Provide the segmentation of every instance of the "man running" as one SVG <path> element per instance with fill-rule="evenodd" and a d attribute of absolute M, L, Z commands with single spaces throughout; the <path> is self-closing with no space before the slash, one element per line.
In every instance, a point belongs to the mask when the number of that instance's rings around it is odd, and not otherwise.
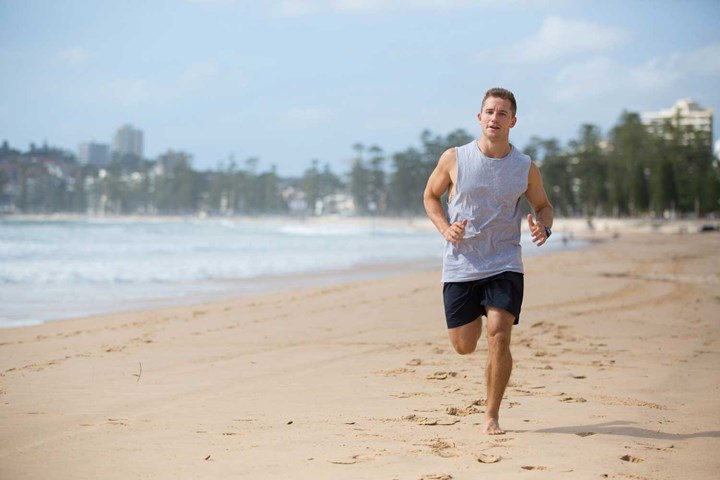
<path fill-rule="evenodd" d="M 523 296 L 523 267 L 520 242 L 521 228 L 520 198 L 524 195 L 535 213 L 527 217 L 533 243 L 542 246 L 551 234 L 553 210 L 542 184 L 541 173 L 529 157 L 514 147 L 509 140 L 509 133 L 516 123 L 517 104 L 513 92 L 500 88 L 492 88 L 486 92 L 478 118 L 482 133 L 479 139 L 466 145 L 445 150 L 429 178 L 424 194 L 424 205 L 429 218 L 446 240 L 443 264 L 443 295 L 449 337 L 456 351 L 462 355 L 474 352 L 482 331 L 482 315 L 487 318 L 488 357 L 486 370 L 487 406 L 484 432 L 491 435 L 504 434 L 499 424 L 499 409 L 512 369 L 510 346 L 512 326 L 518 323 Z M 448 192 L 448 215 L 444 212 L 441 196 Z"/>

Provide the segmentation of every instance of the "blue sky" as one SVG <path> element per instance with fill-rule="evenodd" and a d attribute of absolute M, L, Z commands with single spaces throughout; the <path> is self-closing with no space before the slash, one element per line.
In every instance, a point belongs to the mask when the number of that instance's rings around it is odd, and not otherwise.
<path fill-rule="evenodd" d="M 353 144 L 378 145 L 389 154 L 417 145 L 423 128 L 444 135 L 459 127 L 478 135 L 476 116 L 485 89 L 500 85 L 515 91 L 519 106 L 518 123 L 510 137 L 521 148 L 531 136 L 556 137 L 564 143 L 575 137 L 582 123 L 595 123 L 606 133 L 616 123 L 622 111 L 652 111 L 670 107 L 678 98 L 689 97 L 720 113 L 720 3 L 716 0 L 624 0 L 620 1 L 546 0 L 487 1 L 483 0 L 236 0 L 0 0 L 0 139 L 24 150 L 30 142 L 47 143 L 72 150 L 85 141 L 109 143 L 117 127 L 129 122 L 145 132 L 145 156 L 151 159 L 170 148 L 192 153 L 196 169 L 213 168 L 233 156 L 239 164 L 252 155 L 260 158 L 260 171 L 276 165 L 281 176 L 301 175 L 314 158 L 341 174 L 349 169 Z"/>

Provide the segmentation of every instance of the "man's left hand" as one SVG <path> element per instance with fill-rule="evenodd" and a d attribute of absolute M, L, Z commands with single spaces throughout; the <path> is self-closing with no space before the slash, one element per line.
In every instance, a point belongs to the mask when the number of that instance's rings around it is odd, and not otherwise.
<path fill-rule="evenodd" d="M 528 214 L 527 218 L 530 231 L 532 238 L 532 242 L 537 244 L 538 247 L 543 245 L 548 239 L 547 233 L 544 225 L 534 220 L 532 215 Z"/>

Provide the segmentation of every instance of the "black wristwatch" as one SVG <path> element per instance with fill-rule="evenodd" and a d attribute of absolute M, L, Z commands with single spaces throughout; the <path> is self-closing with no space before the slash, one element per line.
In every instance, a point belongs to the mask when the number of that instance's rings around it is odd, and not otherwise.
<path fill-rule="evenodd" d="M 545 229 L 546 237 L 549 238 L 551 236 L 552 232 L 551 228 L 546 226 L 543 228 Z"/>

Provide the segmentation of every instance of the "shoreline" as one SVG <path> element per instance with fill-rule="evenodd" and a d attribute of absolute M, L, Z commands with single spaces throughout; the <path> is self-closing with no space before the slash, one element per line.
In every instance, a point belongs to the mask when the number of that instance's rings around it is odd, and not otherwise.
<path fill-rule="evenodd" d="M 415 259 L 417 260 L 360 264 L 350 268 L 300 272 L 288 274 L 269 274 L 260 276 L 227 280 L 214 280 L 196 285 L 196 290 L 191 294 L 180 297 L 173 295 L 159 296 L 133 300 L 130 306 L 126 303 L 108 305 L 85 314 L 69 314 L 47 318 L 35 318 L 31 320 L 14 320 L 12 324 L 0 325 L 0 331 L 11 329 L 45 325 L 51 323 L 139 312 L 159 310 L 178 307 L 190 307 L 250 298 L 258 295 L 275 294 L 292 294 L 298 291 L 361 282 L 389 277 L 400 277 L 410 274 L 426 272 L 435 272 L 440 286 L 442 259 Z M 592 237 L 579 236 L 562 247 L 558 246 L 552 251 L 532 251 L 524 253 L 527 258 L 537 255 L 549 255 L 586 248 L 608 240 L 608 235 L 600 234 Z"/>
<path fill-rule="evenodd" d="M 48 323 L 42 326 L 3 330 L 0 353 L 0 472 L 9 478 L 38 479 L 51 477 L 124 479 L 141 477 L 366 479 L 373 478 L 473 480 L 482 476 L 523 480 L 529 471 L 538 479 L 613 478 L 653 479 L 710 478 L 720 467 L 720 415 L 717 410 L 720 327 L 716 318 L 720 303 L 720 235 L 659 235 L 635 233 L 612 238 L 591 248 L 533 256 L 526 260 L 526 296 L 520 325 L 513 330 L 514 369 L 501 411 L 501 424 L 509 433 L 501 437 L 482 436 L 484 343 L 474 355 L 458 356 L 451 349 L 445 332 L 437 270 L 203 304 Z"/>
<path fill-rule="evenodd" d="M 244 298 L 257 294 L 277 292 L 291 292 L 299 288 L 310 286 L 324 286 L 369 278 L 396 276 L 415 271 L 440 269 L 439 259 L 401 261 L 386 263 L 365 263 L 349 268 L 279 274 L 262 275 L 228 280 L 209 280 L 204 282 L 181 284 L 158 284 L 156 295 L 108 303 L 107 299 L 99 304 L 85 301 L 61 305 L 65 312 L 51 315 L 39 312 L 25 318 L 19 318 L 17 314 L 6 310 L 6 319 L 0 330 L 46 324 L 52 322 L 114 314 L 138 312 L 143 310 L 181 306 Z M 333 227 L 366 228 L 371 225 L 381 228 L 410 228 L 416 231 L 434 231 L 434 226 L 424 217 L 404 218 L 401 223 L 392 218 L 320 217 L 308 218 L 298 223 L 298 219 L 275 217 L 259 217 L 227 219 L 200 219 L 193 217 L 141 217 L 129 216 L 117 217 L 41 216 L 18 217 L 17 221 L 45 221 L 181 222 L 229 221 L 237 225 L 270 225 L 291 221 L 313 228 L 328 226 Z M 584 248 L 622 235 L 652 233 L 667 235 L 695 234 L 705 222 L 689 221 L 676 221 L 659 224 L 642 220 L 612 219 L 599 219 L 593 222 L 593 229 L 588 228 L 587 219 L 560 219 L 556 220 L 554 242 L 562 241 L 565 249 Z M 531 251 L 526 245 L 524 256 L 546 254 L 546 250 Z M 118 287 L 125 290 L 140 287 L 129 284 Z M 555 244 L 556 250 L 561 250 L 560 244 Z M 523 231 L 528 230 L 523 223 Z M 126 291 L 122 297 L 130 295 Z"/>
<path fill-rule="evenodd" d="M 372 225 L 320 226 L 297 222 L 261 221 L 228 226 L 225 220 L 211 223 L 179 223 L 175 220 L 157 219 L 158 224 L 147 225 L 132 219 L 110 220 L 71 220 L 67 223 L 49 223 L 42 218 L 27 221 L 19 220 L 0 222 L 6 241 L 0 251 L 0 321 L 7 326 L 125 310 L 154 305 L 182 304 L 279 289 L 284 281 L 289 289 L 307 282 L 329 283 L 424 268 L 424 259 L 437 259 L 440 253 L 440 237 L 433 232 L 415 231 L 393 225 L 374 229 Z"/>
<path fill-rule="evenodd" d="M 234 216 L 230 217 L 189 215 L 90 215 L 61 213 L 62 214 L 0 214 L 0 220 L 35 221 L 39 222 L 66 221 L 106 221 L 129 222 L 225 222 L 238 225 L 269 224 L 280 224 L 286 222 L 302 223 L 313 226 L 323 225 L 350 226 L 372 226 L 394 228 L 408 228 L 420 231 L 435 231 L 435 228 L 426 216 L 349 216 L 335 215 L 313 216 L 264 215 Z M 557 217 L 554 221 L 553 231 L 577 234 L 592 235 L 599 233 L 621 233 L 625 232 L 642 233 L 654 232 L 668 234 L 700 233 L 703 227 L 709 227 L 720 231 L 720 219 L 711 218 L 703 219 L 690 218 L 686 219 L 670 219 L 645 217 L 637 218 L 594 217 L 589 220 L 585 218 Z M 522 221 L 521 226 L 523 231 L 527 231 L 527 225 Z"/>
<path fill-rule="evenodd" d="M 74 221 L 105 222 L 136 222 L 140 223 L 167 222 L 177 222 L 181 223 L 190 222 L 227 223 L 233 225 L 276 225 L 288 222 L 292 223 L 305 224 L 309 226 L 333 226 L 372 227 L 404 229 L 405 228 L 418 231 L 435 231 L 435 226 L 424 216 L 395 217 L 389 216 L 349 216 L 335 215 L 313 216 L 267 215 L 230 216 L 170 215 L 90 215 L 61 213 L 63 214 L 0 214 L 0 221 L 5 220 L 35 222 L 70 222 Z"/>
<path fill-rule="evenodd" d="M 351 266 L 338 266 L 315 264 L 305 265 L 309 269 L 283 273 L 259 272 L 235 278 L 182 279 L 165 275 L 162 281 L 150 282 L 146 280 L 128 281 L 121 277 L 119 281 L 103 281 L 102 276 L 91 270 L 80 270 L 81 274 L 96 275 L 77 283 L 72 280 L 73 271 L 66 273 L 59 269 L 51 270 L 55 276 L 65 275 L 74 287 L 64 287 L 61 282 L 35 283 L 23 282 L 7 282 L 0 297 L 5 306 L 0 316 L 1 328 L 16 328 L 76 318 L 173 306 L 190 305 L 195 303 L 247 297 L 257 293 L 295 290 L 300 287 L 332 284 L 364 279 L 398 275 L 403 273 L 440 268 L 442 247 L 441 238 L 436 232 L 424 229 L 431 223 L 426 219 L 418 219 L 414 227 L 411 223 L 378 222 L 374 219 L 337 219 L 324 218 L 308 223 L 283 223 L 282 227 L 289 237 L 312 238 L 313 232 L 331 238 L 339 234 L 351 237 L 354 231 L 371 237 L 372 226 L 378 227 L 379 239 L 389 233 L 405 235 L 408 227 L 414 231 L 410 234 L 438 240 L 436 249 L 431 252 L 426 248 L 422 257 L 382 261 L 367 258 Z M 566 239 L 560 244 L 561 233 L 545 247 L 537 250 L 531 247 L 527 238 L 523 242 L 526 256 L 534 255 L 567 248 L 583 248 L 591 243 L 590 235 L 576 235 L 572 241 Z M 279 219 L 258 219 L 249 223 L 238 223 L 237 227 L 243 231 L 270 229 L 278 230 Z M 136 225 L 134 217 L 108 221 L 114 226 L 127 222 Z M 224 259 L 240 266 L 252 259 L 242 258 L 237 261 L 225 255 Z M 166 271 L 141 270 L 145 276 L 159 276 Z M 94 222 L 94 219 L 56 219 L 51 221 Z M 178 219 L 144 219 L 173 225 Z M 195 225 L 183 229 L 188 237 L 192 237 Z M 192 266 L 200 268 L 197 258 L 191 257 Z M 594 239 L 606 237 L 605 233 L 594 233 Z M 292 251 L 283 251 L 283 257 L 293 256 Z M 45 217 L 28 221 L 47 222 Z M 182 245 L 185 239 L 177 238 L 176 245 Z M 61 258 L 70 253 L 55 252 Z M 11 271 L 24 267 L 19 263 Z M 65 238 L 64 249 L 70 245 Z M 201 223 L 207 220 L 187 220 Z M 133 268 L 143 268 L 135 262 Z M 133 257 L 126 257 L 130 263 Z"/>
<path fill-rule="evenodd" d="M 107 316 L 124 315 L 178 308 L 189 308 L 252 298 L 258 296 L 287 294 L 291 296 L 298 292 L 360 282 L 389 277 L 401 277 L 409 274 L 433 271 L 438 271 L 437 260 L 416 261 L 375 264 L 364 264 L 351 268 L 269 275 L 229 280 L 215 280 L 204 285 L 206 289 L 180 298 L 176 296 L 155 297 L 135 300 L 131 306 L 118 304 L 107 306 L 87 314 L 71 314 L 47 319 L 17 320 L 14 324 L 0 325 L 0 331 L 37 327 L 54 323 L 94 318 L 99 319 Z M 226 287 L 212 289 L 220 285 Z"/>

